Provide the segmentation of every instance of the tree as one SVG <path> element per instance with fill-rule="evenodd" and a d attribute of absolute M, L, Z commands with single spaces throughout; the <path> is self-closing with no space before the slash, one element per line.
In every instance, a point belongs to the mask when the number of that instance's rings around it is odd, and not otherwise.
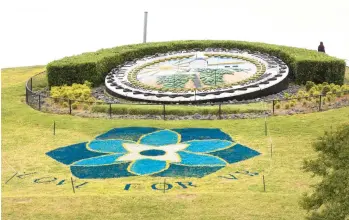
<path fill-rule="evenodd" d="M 313 147 L 318 154 L 316 159 L 304 160 L 303 169 L 308 172 L 312 172 L 314 177 L 315 176 L 321 177 L 321 181 L 315 185 L 313 185 L 313 193 L 304 195 L 301 202 L 302 207 L 310 212 L 307 219 L 314 220 L 349 220 L 349 125 L 346 125 L 334 131 L 325 132 L 325 135 L 313 144 Z"/>

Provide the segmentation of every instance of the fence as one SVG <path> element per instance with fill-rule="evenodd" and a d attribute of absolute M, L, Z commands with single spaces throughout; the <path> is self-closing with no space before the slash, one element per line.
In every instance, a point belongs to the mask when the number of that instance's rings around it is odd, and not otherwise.
<path fill-rule="evenodd" d="M 129 118 L 164 119 L 225 119 L 248 118 L 262 117 L 274 115 L 289 115 L 301 113 L 307 113 L 326 110 L 345 106 L 349 106 L 349 91 L 341 91 L 327 95 L 318 95 L 262 101 L 257 101 L 251 102 L 247 101 L 243 101 L 235 103 L 194 104 L 166 104 L 144 103 L 109 103 L 98 101 L 94 102 L 57 98 L 50 97 L 48 88 L 46 72 L 42 72 L 29 79 L 26 84 L 26 103 L 36 110 L 46 112 L 77 115 L 85 117 Z"/>

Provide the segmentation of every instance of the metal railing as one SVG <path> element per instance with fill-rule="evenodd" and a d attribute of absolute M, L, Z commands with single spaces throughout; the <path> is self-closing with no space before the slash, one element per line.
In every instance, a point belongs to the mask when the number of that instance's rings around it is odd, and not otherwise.
<path fill-rule="evenodd" d="M 128 115 L 146 116 L 155 119 L 170 119 L 174 116 L 185 119 L 190 119 L 186 116 L 200 116 L 200 118 L 195 117 L 192 119 L 221 119 L 240 118 L 263 117 L 276 115 L 307 113 L 326 110 L 345 106 L 349 106 L 349 91 L 342 91 L 334 93 L 330 97 L 322 94 L 318 95 L 290 98 L 256 101 L 241 101 L 234 103 L 187 104 L 170 104 L 148 103 L 122 103 L 110 103 L 98 101 L 94 102 L 50 97 L 48 89 L 47 78 L 45 71 L 30 78 L 26 83 L 26 103 L 36 110 L 54 113 L 80 115 L 86 117 L 98 117 L 119 118 Z M 335 94 L 337 98 L 332 98 Z"/>

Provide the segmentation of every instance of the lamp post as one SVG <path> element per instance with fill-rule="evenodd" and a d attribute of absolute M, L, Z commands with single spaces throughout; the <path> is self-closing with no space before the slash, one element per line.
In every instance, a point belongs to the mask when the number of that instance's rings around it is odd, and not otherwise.
<path fill-rule="evenodd" d="M 143 39 L 143 43 L 146 43 L 147 31 L 147 18 L 148 12 L 144 12 L 144 24 Z"/>

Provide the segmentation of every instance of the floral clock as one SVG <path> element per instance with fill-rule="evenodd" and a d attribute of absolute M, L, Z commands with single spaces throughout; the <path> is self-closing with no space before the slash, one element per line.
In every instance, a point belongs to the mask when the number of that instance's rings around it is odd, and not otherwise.
<path fill-rule="evenodd" d="M 116 178 L 134 176 L 142 176 L 146 175 L 155 176 L 178 177 L 202 177 L 217 171 L 223 168 L 229 164 L 238 162 L 259 155 L 260 153 L 247 147 L 234 142 L 230 136 L 219 129 L 209 128 L 162 129 L 150 127 L 125 127 L 121 128 L 115 128 L 103 134 L 98 136 L 93 140 L 89 142 L 80 143 L 56 149 L 47 153 L 47 155 L 59 162 L 69 166 L 73 175 L 79 178 Z"/>

